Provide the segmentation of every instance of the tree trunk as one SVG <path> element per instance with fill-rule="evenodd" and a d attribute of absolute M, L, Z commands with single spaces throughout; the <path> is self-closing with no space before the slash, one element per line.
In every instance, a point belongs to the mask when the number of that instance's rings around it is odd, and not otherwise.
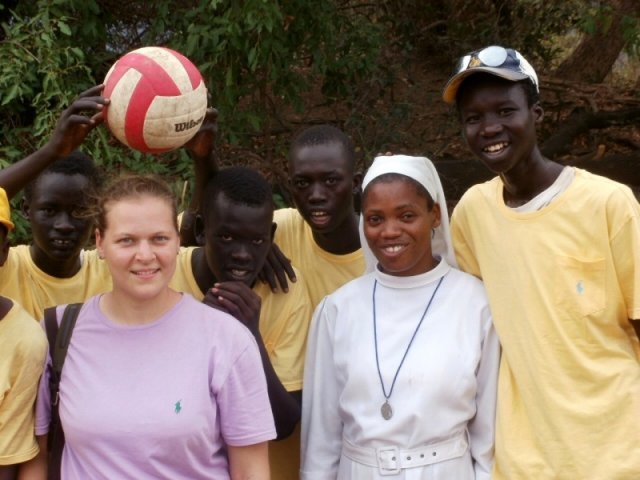
<path fill-rule="evenodd" d="M 585 34 L 573 53 L 561 63 L 555 72 L 555 76 L 572 81 L 591 83 L 601 83 L 605 79 L 626 43 L 621 27 L 621 21 L 625 16 L 636 14 L 640 8 L 638 0 L 611 0 L 607 3 L 612 8 L 598 20 L 595 32 L 591 34 Z"/>

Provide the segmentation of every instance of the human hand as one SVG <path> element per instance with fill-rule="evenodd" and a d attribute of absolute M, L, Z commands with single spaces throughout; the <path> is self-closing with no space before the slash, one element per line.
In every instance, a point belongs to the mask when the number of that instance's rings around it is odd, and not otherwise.
<path fill-rule="evenodd" d="M 217 121 L 218 115 L 217 109 L 211 107 L 207 109 L 204 120 L 195 136 L 188 141 L 184 147 L 196 161 L 202 159 L 208 159 L 211 155 L 214 148 L 218 127 Z"/>
<path fill-rule="evenodd" d="M 103 112 L 104 108 L 109 105 L 110 100 L 99 95 L 105 86 L 101 84 L 93 87 L 81 93 L 77 99 L 66 109 L 62 113 L 48 142 L 43 148 L 49 150 L 52 156 L 59 158 L 66 157 L 80 146 L 90 131 L 104 121 Z"/>
<path fill-rule="evenodd" d="M 259 331 L 259 321 L 261 305 L 261 299 L 249 286 L 242 282 L 238 281 L 228 281 L 214 284 L 213 288 L 208 291 L 203 301 L 206 304 L 212 307 L 228 313 L 240 321 L 256 336 Z"/>
<path fill-rule="evenodd" d="M 276 244 L 272 244 L 263 267 L 257 277 L 263 282 L 268 283 L 274 293 L 280 287 L 284 292 L 288 292 L 288 282 L 287 278 L 293 282 L 297 281 L 295 273 L 291 264 L 291 260 L 287 258 Z"/>

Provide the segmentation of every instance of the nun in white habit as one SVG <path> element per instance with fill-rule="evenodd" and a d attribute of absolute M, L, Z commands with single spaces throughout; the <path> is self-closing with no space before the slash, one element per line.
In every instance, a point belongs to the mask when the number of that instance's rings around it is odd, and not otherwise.
<path fill-rule="evenodd" d="M 364 179 L 362 230 L 369 259 L 377 259 L 370 272 L 354 280 L 325 298 L 315 311 L 308 340 L 302 414 L 302 480 L 365 480 L 393 478 L 407 480 L 453 480 L 490 479 L 493 460 L 494 428 L 499 348 L 482 282 L 455 268 L 446 204 L 437 172 L 428 158 L 397 155 L 376 157 Z"/>

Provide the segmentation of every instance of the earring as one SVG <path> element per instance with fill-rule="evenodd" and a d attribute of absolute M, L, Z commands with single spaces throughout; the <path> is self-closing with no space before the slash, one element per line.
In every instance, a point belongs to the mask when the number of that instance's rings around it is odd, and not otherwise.
<path fill-rule="evenodd" d="M 104 255 L 102 251 L 98 251 L 98 257 L 100 260 L 104 260 Z"/>
<path fill-rule="evenodd" d="M 436 229 L 434 228 L 432 228 L 432 236 L 431 234 L 432 239 L 434 238 L 436 233 Z"/>

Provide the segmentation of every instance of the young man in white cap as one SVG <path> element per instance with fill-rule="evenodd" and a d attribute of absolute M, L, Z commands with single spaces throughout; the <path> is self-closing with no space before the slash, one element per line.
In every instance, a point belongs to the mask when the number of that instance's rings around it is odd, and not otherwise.
<path fill-rule="evenodd" d="M 492 479 L 624 479 L 639 478 L 640 456 L 634 453 L 640 443 L 640 348 L 637 334 L 640 315 L 640 208 L 631 191 L 623 185 L 576 168 L 556 164 L 543 156 L 536 142 L 536 127 L 544 115 L 538 99 L 539 87 L 535 71 L 517 50 L 493 46 L 465 55 L 444 90 L 444 101 L 456 105 L 466 142 L 476 157 L 498 176 L 491 181 L 472 187 L 463 197 L 453 212 L 451 228 L 457 260 L 462 269 L 484 279 L 496 328 L 503 348 L 498 389 L 495 466 Z"/>

